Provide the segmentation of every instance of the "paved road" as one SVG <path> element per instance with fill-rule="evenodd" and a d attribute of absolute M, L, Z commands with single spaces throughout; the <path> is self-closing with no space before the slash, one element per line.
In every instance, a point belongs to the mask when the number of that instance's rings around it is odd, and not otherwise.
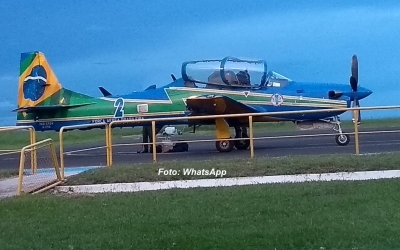
<path fill-rule="evenodd" d="M 334 136 L 332 136 L 275 139 L 255 140 L 255 157 L 273 157 L 295 155 L 346 154 L 355 154 L 354 136 L 351 136 L 351 142 L 346 146 L 338 146 L 335 142 Z M 209 159 L 222 159 L 245 158 L 250 157 L 250 150 L 235 150 L 229 153 L 221 153 L 216 150 L 214 142 L 202 142 L 200 143 L 190 143 L 189 152 L 171 153 L 163 153 L 157 154 L 157 161 L 162 162 L 175 160 L 176 161 L 198 160 Z M 106 165 L 106 155 L 105 148 L 95 148 L 103 145 L 76 145 L 74 146 L 65 147 L 65 167 L 72 167 L 95 166 L 102 166 Z M 400 132 L 394 133 L 368 134 L 361 134 L 359 138 L 360 144 L 360 153 L 372 153 L 400 151 Z M 122 146 L 114 147 L 113 152 L 113 164 L 128 164 L 152 162 L 152 154 L 136 154 L 140 147 L 137 145 L 133 146 Z M 4 155 L 0 157 L 0 169 L 17 169 L 20 155 Z M 302 132 L 280 133 L 280 135 L 308 134 L 325 133 L 333 133 L 330 131 L 300 131 Z M 131 139 L 126 139 L 120 143 L 136 143 L 140 141 Z M 400 128 L 390 129 L 375 129 L 373 130 L 388 131 L 400 130 Z M 181 136 L 176 139 L 182 140 L 187 138 Z M 372 129 L 365 129 L 359 131 L 369 131 Z"/>

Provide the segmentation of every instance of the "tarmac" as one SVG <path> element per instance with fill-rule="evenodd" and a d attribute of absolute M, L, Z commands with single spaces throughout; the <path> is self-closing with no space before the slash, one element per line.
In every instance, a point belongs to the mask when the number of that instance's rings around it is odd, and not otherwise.
<path fill-rule="evenodd" d="M 354 135 L 350 135 L 351 139 L 349 144 L 345 146 L 340 146 L 336 144 L 334 135 L 314 137 L 254 140 L 254 157 L 277 157 L 299 155 L 349 154 L 355 154 Z M 234 150 L 228 153 L 219 153 L 215 147 L 215 142 L 199 142 L 195 143 L 189 143 L 189 152 L 157 153 L 157 162 L 178 161 L 192 161 L 216 159 L 225 159 L 250 158 L 250 150 Z M 360 154 L 370 154 L 386 152 L 400 152 L 400 125 L 399 128 L 360 129 L 360 131 L 385 131 L 385 133 L 373 134 L 359 134 L 359 144 Z M 64 146 L 65 155 L 63 160 L 66 168 L 70 168 L 92 166 L 106 166 L 106 150 L 103 144 L 91 144 Z M 131 165 L 137 163 L 150 163 L 153 161 L 151 153 L 140 154 L 136 152 L 141 149 L 141 145 L 128 145 L 118 146 L 118 144 L 137 143 L 141 142 L 136 138 L 127 138 L 123 140 L 113 143 L 113 165 Z M 18 169 L 19 163 L 19 154 L 5 155 L 0 156 L 0 169 Z M 279 133 L 279 135 L 310 134 L 325 133 L 332 133 L 332 131 L 324 131 L 315 130 L 311 131 L 303 131 L 287 133 Z M 183 135 L 173 137 L 172 140 L 191 140 Z M 262 136 L 278 136 L 278 134 L 266 134 Z M 208 137 L 209 140 L 214 138 Z"/>

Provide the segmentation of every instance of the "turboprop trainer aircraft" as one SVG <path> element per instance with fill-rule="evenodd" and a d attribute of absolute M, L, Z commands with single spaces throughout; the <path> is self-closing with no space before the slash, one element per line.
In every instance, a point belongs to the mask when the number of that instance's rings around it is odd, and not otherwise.
<path fill-rule="evenodd" d="M 243 60 L 231 57 L 215 60 L 186 61 L 182 64 L 181 75 L 178 79 L 172 74 L 172 82 L 160 87 L 153 85 L 142 91 L 121 95 L 114 95 L 101 86 L 102 97 L 94 97 L 72 91 L 63 87 L 52 70 L 43 53 L 39 52 L 21 53 L 18 99 L 17 118 L 17 125 L 33 125 L 37 131 L 53 130 L 58 131 L 62 126 L 110 122 L 116 120 L 126 120 L 168 117 L 182 117 L 207 115 L 314 110 L 351 107 L 359 104 L 359 100 L 368 96 L 373 92 L 358 85 L 358 63 L 356 55 L 352 56 L 350 84 L 322 83 L 311 83 L 294 81 L 273 71 L 267 71 L 267 63 L 263 60 Z M 249 124 L 247 117 L 232 117 L 228 119 L 204 120 L 185 120 L 165 123 L 157 122 L 158 126 L 177 124 L 184 124 L 195 127 L 206 124 L 215 124 L 217 132 L 216 148 L 221 152 L 229 152 L 234 148 L 247 149 L 249 145 L 247 130 Z M 328 125 L 337 132 L 336 141 L 337 145 L 348 145 L 350 138 L 342 133 L 339 116 L 342 112 L 325 112 L 312 114 L 273 115 L 254 117 L 253 122 L 291 121 L 302 127 L 315 128 L 322 125 Z M 149 124 L 135 123 L 115 125 L 122 127 L 144 126 Z M 225 140 L 231 138 L 230 127 L 235 127 L 235 138 L 243 138 L 243 140 Z"/>

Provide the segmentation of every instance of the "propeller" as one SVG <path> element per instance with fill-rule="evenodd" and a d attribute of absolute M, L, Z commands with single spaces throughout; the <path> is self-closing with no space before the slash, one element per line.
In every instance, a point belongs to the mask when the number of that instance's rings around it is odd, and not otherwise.
<path fill-rule="evenodd" d="M 357 92 L 358 88 L 358 60 L 356 55 L 353 55 L 352 58 L 351 65 L 351 69 L 350 84 L 352 92 Z M 352 103 L 352 107 L 360 107 L 359 100 L 357 99 L 357 95 L 354 96 Z M 358 116 L 357 123 L 360 124 L 361 122 L 361 113 L 359 109 L 358 112 Z M 353 117 L 353 122 L 355 122 L 355 117 Z"/>

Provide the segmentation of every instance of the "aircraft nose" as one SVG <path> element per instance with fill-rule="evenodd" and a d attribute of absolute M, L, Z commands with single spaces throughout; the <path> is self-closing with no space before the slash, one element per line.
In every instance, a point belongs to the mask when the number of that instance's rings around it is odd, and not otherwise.
<path fill-rule="evenodd" d="M 372 91 L 366 88 L 360 87 L 359 88 L 357 92 L 358 98 L 358 99 L 362 99 L 367 97 L 373 93 Z"/>

